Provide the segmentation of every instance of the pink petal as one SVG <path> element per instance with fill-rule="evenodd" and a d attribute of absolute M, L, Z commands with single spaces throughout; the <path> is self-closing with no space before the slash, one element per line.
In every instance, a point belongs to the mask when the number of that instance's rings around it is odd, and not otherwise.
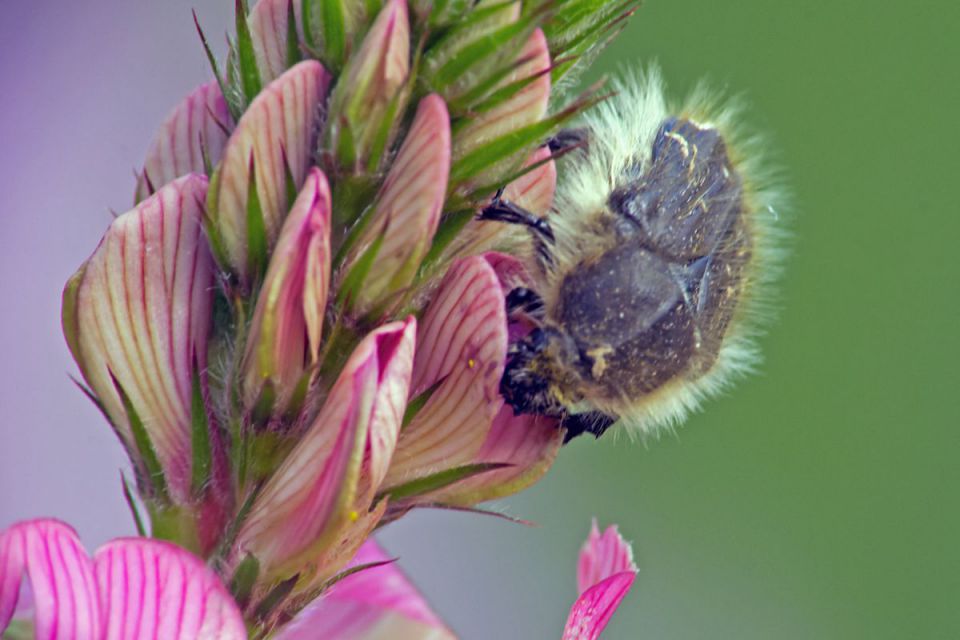
<path fill-rule="evenodd" d="M 408 390 L 415 322 L 412 318 L 404 323 L 390 323 L 371 333 L 356 348 L 340 374 L 319 414 L 301 440 L 268 482 L 254 504 L 238 539 L 240 549 L 255 555 L 264 569 L 280 572 L 307 560 L 347 522 L 369 509 L 375 488 L 369 478 L 361 478 L 365 453 L 369 450 L 376 469 L 384 466 L 390 442 L 402 421 L 404 401 Z M 360 491 L 361 481 L 366 491 Z"/>
<path fill-rule="evenodd" d="M 505 86 L 517 81 L 540 74 L 535 80 L 503 103 L 470 119 L 469 123 L 457 132 L 454 143 L 454 162 L 481 146 L 510 132 L 539 121 L 546 115 L 551 88 L 549 75 L 550 59 L 546 38 L 539 28 L 533 32 L 516 59 L 526 61 L 504 78 L 499 86 Z M 486 184 L 492 176 L 487 176 L 488 171 L 481 176 L 473 179 L 477 184 Z M 518 165 L 522 158 L 516 158 Z"/>
<path fill-rule="evenodd" d="M 552 155 L 548 147 L 541 147 L 535 151 L 524 164 L 525 167 L 540 163 L 544 163 L 523 175 L 507 185 L 504 191 L 503 198 L 512 202 L 535 214 L 545 215 L 551 207 L 556 186 L 557 174 L 554 160 L 546 161 Z"/>
<path fill-rule="evenodd" d="M 138 640 L 190 640 L 198 638 L 238 639 L 247 638 L 243 618 L 235 602 L 216 574 L 199 559 L 180 547 L 163 541 L 141 538 L 111 540 L 95 553 L 96 577 L 106 616 L 106 638 Z"/>
<path fill-rule="evenodd" d="M 593 585 L 610 576 L 620 572 L 628 571 L 637 572 L 638 568 L 634 562 L 632 550 L 630 546 L 619 534 L 615 525 L 610 526 L 601 534 L 594 518 L 590 534 L 581 551 L 578 564 L 577 574 L 578 590 L 582 593 Z"/>
<path fill-rule="evenodd" d="M 287 68 L 288 3 L 292 0 L 259 0 L 248 15 L 248 22 L 261 79 L 265 83 L 269 82 L 281 75 Z M 302 39 L 302 0 L 292 1 L 298 36 Z"/>
<path fill-rule="evenodd" d="M 450 129 L 448 112 L 442 98 L 434 94 L 422 99 L 410 129 L 396 157 L 377 200 L 376 211 L 365 236 L 358 244 L 357 257 L 381 234 L 384 239 L 370 272 L 359 293 L 357 306 L 365 308 L 410 284 L 430 246 L 438 224 L 446 193 L 450 162 Z"/>
<path fill-rule="evenodd" d="M 142 201 L 151 194 L 150 185 L 155 190 L 179 177 L 192 173 L 205 173 L 204 151 L 211 165 L 215 165 L 219 162 L 232 122 L 228 108 L 217 83 L 213 81 L 200 86 L 177 105 L 164 122 L 154 138 L 147 153 L 143 170 L 137 181 L 136 202 Z"/>
<path fill-rule="evenodd" d="M 592 640 L 598 637 L 633 583 L 637 572 L 630 547 L 617 532 L 616 526 L 611 526 L 601 535 L 594 519 L 587 541 L 581 550 L 577 568 L 578 590 L 581 594 L 571 609 L 563 636 L 564 640 Z"/>
<path fill-rule="evenodd" d="M 507 340 L 504 295 L 494 270 L 483 257 L 471 257 L 459 261 L 451 267 L 426 311 L 418 335 L 418 347 L 414 364 L 411 398 L 423 393 L 442 380 L 427 402 L 401 433 L 394 459 L 384 485 L 393 486 L 435 472 L 473 462 L 487 437 L 492 422 L 503 402 L 498 390 L 505 362 Z"/>
<path fill-rule="evenodd" d="M 395 563 L 360 570 L 337 583 L 330 592 L 313 603 L 280 632 L 277 640 L 312 640 L 316 638 L 348 640 L 370 638 L 429 638 L 439 640 L 455 637 L 438 618 Z M 373 539 L 369 539 L 360 549 L 349 566 L 355 566 L 393 559 L 379 547 Z"/>
<path fill-rule="evenodd" d="M 75 531 L 64 523 L 49 518 L 15 524 L 0 536 L 0 635 L 7 628 L 20 594 L 21 580 L 25 577 L 33 596 L 35 637 L 39 640 L 58 638 L 99 638 L 102 632 L 103 623 L 93 565 L 80 543 Z"/>
<path fill-rule="evenodd" d="M 563 634 L 563 640 L 593 640 L 598 638 L 634 581 L 636 574 L 630 570 L 613 575 L 590 588 L 579 597 L 571 609 Z"/>
<path fill-rule="evenodd" d="M 250 277 L 247 262 L 247 204 L 251 159 L 253 160 L 257 188 L 269 245 L 273 245 L 288 210 L 285 162 L 298 189 L 302 186 L 315 145 L 316 121 L 330 77 L 319 63 L 311 60 L 299 63 L 285 72 L 261 91 L 248 107 L 226 145 L 219 175 L 215 209 L 211 210 L 211 233 L 222 254 L 217 256 L 226 261 L 223 266 L 232 270 L 246 284 Z"/>
<path fill-rule="evenodd" d="M 246 360 L 245 395 L 248 409 L 255 405 L 265 381 L 270 380 L 277 395 L 277 411 L 282 411 L 307 369 L 317 361 L 329 287 L 331 265 L 330 232 L 331 198 L 326 176 L 318 169 L 313 168 L 284 223 L 258 298 L 247 346 Z"/>
<path fill-rule="evenodd" d="M 541 416 L 515 415 L 510 405 L 503 405 L 497 414 L 482 446 L 471 462 L 503 463 L 509 466 L 466 479 L 431 495 L 433 501 L 456 505 L 471 505 L 516 493 L 539 480 L 551 466 L 562 444 L 563 436 L 556 419 Z M 522 263 L 512 256 L 498 253 L 487 253 L 482 256 L 497 274 L 503 293 L 521 286 L 531 286 L 532 282 Z M 531 326 L 517 327 L 512 321 L 508 326 L 512 340 L 515 332 L 520 336 L 530 331 Z"/>
<path fill-rule="evenodd" d="M 114 220 L 96 251 L 65 291 L 63 323 L 69 344 L 87 382 L 101 401 L 129 451 L 134 449 L 127 416 L 110 374 L 117 379 L 148 431 L 175 500 L 184 501 L 188 498 L 192 457 L 190 410 L 194 364 L 204 373 L 213 294 L 213 263 L 202 231 L 203 204 L 207 189 L 206 177 L 193 174 L 171 182 L 131 211 Z"/>

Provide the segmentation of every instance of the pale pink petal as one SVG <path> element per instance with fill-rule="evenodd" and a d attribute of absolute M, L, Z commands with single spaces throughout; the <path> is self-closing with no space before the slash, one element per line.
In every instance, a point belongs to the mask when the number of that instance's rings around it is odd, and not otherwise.
<path fill-rule="evenodd" d="M 273 245 L 288 210 L 285 164 L 298 190 L 305 179 L 315 145 L 317 120 L 330 76 L 317 61 L 308 60 L 295 65 L 265 87 L 251 103 L 238 123 L 225 148 L 217 185 L 215 206 L 210 212 L 211 218 L 210 233 L 219 257 L 245 284 L 252 277 L 247 262 L 247 207 L 251 161 L 254 167 L 258 195 L 269 245 Z"/>
<path fill-rule="evenodd" d="M 392 165 L 377 200 L 376 211 L 364 237 L 358 244 L 357 256 L 361 255 L 379 235 L 384 238 L 372 267 L 357 296 L 356 305 L 363 309 L 406 287 L 413 279 L 436 231 L 446 194 L 450 162 L 450 129 L 448 112 L 442 98 L 433 93 L 422 100 L 410 129 Z"/>
<path fill-rule="evenodd" d="M 588 538 L 580 552 L 577 571 L 579 597 L 571 609 L 563 636 L 564 640 L 592 640 L 598 637 L 634 582 L 637 571 L 629 544 L 625 542 L 618 532 L 616 526 L 610 526 L 601 534 L 594 519 Z"/>
<path fill-rule="evenodd" d="M 518 54 L 517 60 L 524 62 L 504 78 L 499 86 L 505 86 L 526 78 L 536 77 L 531 83 L 501 104 L 470 119 L 468 124 L 456 132 L 454 144 L 454 162 L 487 143 L 508 133 L 539 121 L 546 115 L 550 93 L 550 60 L 546 37 L 538 27 Z M 486 171 L 482 176 L 472 179 L 479 184 L 484 184 L 488 181 Z M 518 165 L 523 158 L 517 158 Z"/>
<path fill-rule="evenodd" d="M 255 405 L 265 381 L 270 381 L 277 397 L 276 406 L 281 413 L 308 368 L 317 362 L 329 287 L 331 264 L 330 234 L 331 196 L 326 177 L 318 168 L 312 168 L 284 223 L 258 298 L 247 344 L 245 364 L 245 398 L 248 409 Z"/>
<path fill-rule="evenodd" d="M 471 462 L 507 464 L 505 468 L 493 470 L 461 481 L 431 495 L 433 501 L 452 505 L 471 505 L 516 493 L 539 480 L 551 466 L 562 444 L 563 436 L 556 419 L 542 416 L 516 415 L 509 405 L 504 404 L 496 415 L 482 447 Z M 522 263 L 512 256 L 498 253 L 487 253 L 482 256 L 495 271 L 504 294 L 517 287 L 533 285 L 530 277 Z M 507 326 L 512 341 L 525 335 L 532 327 L 519 320 L 512 320 Z"/>
<path fill-rule="evenodd" d="M 557 174 L 554 161 L 549 159 L 551 155 L 549 147 L 541 147 L 535 151 L 524 164 L 525 167 L 541 163 L 540 165 L 508 184 L 504 191 L 503 198 L 518 205 L 527 210 L 541 216 L 546 214 L 551 207 L 556 186 Z"/>
<path fill-rule="evenodd" d="M 69 284 L 64 296 L 64 330 L 74 355 L 89 386 L 99 398 L 129 451 L 134 449 L 127 416 L 111 375 L 115 378 L 145 426 L 164 471 L 172 496 L 179 502 L 188 498 L 192 457 L 190 410 L 194 366 L 203 374 L 211 319 L 214 281 L 213 264 L 202 229 L 203 204 L 207 190 L 207 179 L 194 173 L 168 184 L 133 210 L 116 218 L 91 258 Z"/>
<path fill-rule="evenodd" d="M 27 594 L 21 594 L 21 583 L 25 578 L 34 602 L 33 619 L 36 639 L 41 640 L 60 638 L 98 638 L 102 632 L 103 624 L 97 587 L 92 564 L 73 529 L 57 520 L 43 519 L 15 524 L 0 536 L 0 636 L 7 627 L 19 599 Z"/>
<path fill-rule="evenodd" d="M 136 201 L 140 201 L 151 195 L 151 189 L 156 190 L 177 178 L 192 173 L 205 173 L 204 152 L 213 167 L 219 162 L 232 122 L 226 102 L 216 81 L 199 86 L 175 107 L 156 134 L 148 150 L 142 172 L 138 175 Z"/>
<path fill-rule="evenodd" d="M 376 467 L 383 466 L 392 431 L 398 430 L 404 407 L 396 401 L 405 398 L 409 383 L 409 363 L 416 322 L 411 318 L 407 322 L 386 324 L 363 339 L 351 355 L 318 415 L 300 441 L 258 496 L 238 538 L 239 548 L 256 556 L 264 570 L 280 572 L 310 557 L 329 537 L 337 534 L 340 526 L 369 509 L 372 491 L 360 492 L 363 461 L 368 452 L 379 460 Z M 376 430 L 375 445 L 370 451 L 370 429 Z M 364 494 L 365 503 L 358 505 L 358 494 Z M 364 486 L 370 488 L 369 479 Z"/>
<path fill-rule="evenodd" d="M 392 639 L 451 639 L 455 637 L 443 624 L 395 563 L 391 563 L 362 570 L 347 577 L 336 584 L 331 591 L 310 605 L 277 635 L 278 640 L 310 640 L 321 638 L 332 640 Z M 360 549 L 349 566 L 355 566 L 392 560 L 371 538 Z"/>
<path fill-rule="evenodd" d="M 365 482 L 371 491 L 377 491 L 387 474 L 400 432 L 407 403 L 414 360 L 417 330 L 417 322 L 411 317 L 405 324 L 402 332 L 385 332 L 378 335 L 377 344 L 380 375 L 369 439 L 369 459 L 365 469 Z"/>
<path fill-rule="evenodd" d="M 504 295 L 494 270 L 483 257 L 471 257 L 459 261 L 451 267 L 426 311 L 420 327 L 411 388 L 411 399 L 430 390 L 438 381 L 442 381 L 413 419 L 402 431 L 390 470 L 384 484 L 389 487 L 445 469 L 472 463 L 487 437 L 493 419 L 503 402 L 498 390 L 505 363 L 507 340 Z"/>
<path fill-rule="evenodd" d="M 198 558 L 180 547 L 163 541 L 141 538 L 111 540 L 95 553 L 96 576 L 101 599 L 106 613 L 105 638 L 109 640 L 172 640 L 219 639 L 226 640 L 246 638 L 244 622 L 238 607 L 218 576 Z"/>
<path fill-rule="evenodd" d="M 563 640 L 594 640 L 598 638 L 634 581 L 636 574 L 630 570 L 613 575 L 590 588 L 579 597 L 571 609 L 563 634 Z"/>
<path fill-rule="evenodd" d="M 287 67 L 288 8 L 291 0 L 259 0 L 250 11 L 248 18 L 249 28 L 261 79 L 265 83 L 269 82 L 281 75 Z M 302 39 L 301 0 L 292 0 L 293 8 L 298 36 Z"/>
<path fill-rule="evenodd" d="M 638 570 L 633 558 L 632 548 L 620 535 L 615 525 L 610 526 L 601 535 L 595 518 L 592 523 L 591 532 L 580 553 L 577 571 L 578 590 L 582 593 L 595 584 L 615 573 Z"/>

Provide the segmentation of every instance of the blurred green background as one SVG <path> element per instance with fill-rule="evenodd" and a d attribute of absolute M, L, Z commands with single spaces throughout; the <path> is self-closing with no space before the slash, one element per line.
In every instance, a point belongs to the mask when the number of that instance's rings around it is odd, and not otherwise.
<path fill-rule="evenodd" d="M 564 449 L 552 472 L 537 487 L 500 505 L 543 526 L 532 530 L 457 520 L 450 544 L 425 543 L 412 571 L 442 611 L 470 606 L 435 577 L 437 555 L 457 565 L 466 537 L 481 558 L 501 557 L 503 565 L 476 570 L 499 593 L 477 592 L 474 613 L 452 621 L 468 638 L 485 626 L 509 638 L 558 636 L 567 604 L 574 598 L 574 558 L 594 514 L 604 523 L 615 522 L 634 546 L 641 572 L 635 587 L 615 616 L 604 638 L 960 638 L 960 401 L 956 392 L 960 274 L 954 252 L 960 237 L 960 206 L 953 190 L 958 183 L 960 10 L 954 2 L 811 2 L 648 0 L 585 82 L 625 65 L 659 61 L 673 97 L 682 97 L 701 77 L 748 100 L 748 124 L 767 135 L 772 156 L 783 169 L 793 198 L 787 217 L 792 251 L 780 289 L 780 316 L 763 340 L 763 371 L 689 421 L 676 435 L 642 445 L 607 437 L 597 442 L 580 439 Z M 399 547 L 423 524 L 400 522 Z M 450 516 L 428 520 L 447 530 Z"/>

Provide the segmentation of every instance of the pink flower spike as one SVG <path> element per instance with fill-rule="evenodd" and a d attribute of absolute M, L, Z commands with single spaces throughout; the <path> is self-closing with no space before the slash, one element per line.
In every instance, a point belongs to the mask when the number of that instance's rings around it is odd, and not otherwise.
<path fill-rule="evenodd" d="M 261 79 L 265 84 L 280 76 L 287 68 L 288 8 L 291 0 L 259 0 L 251 9 L 247 19 Z M 302 39 L 302 0 L 292 0 L 293 9 L 298 37 Z"/>
<path fill-rule="evenodd" d="M 589 537 L 582 548 L 578 564 L 578 589 L 581 594 L 571 609 L 563 635 L 564 640 L 596 640 L 634 582 L 638 570 L 633 561 L 631 548 L 618 533 L 615 526 L 611 526 L 601 535 L 594 519 Z"/>
<path fill-rule="evenodd" d="M 217 83 L 213 81 L 200 86 L 175 107 L 156 134 L 148 150 L 142 171 L 138 176 L 135 201 L 140 202 L 156 190 L 177 178 L 192 173 L 205 173 L 204 153 L 211 165 L 215 166 L 219 161 L 229 133 L 232 128 L 232 120 L 225 100 Z"/>
<path fill-rule="evenodd" d="M 224 150 L 208 231 L 222 266 L 237 275 L 242 283 L 249 284 L 253 274 L 248 263 L 248 202 L 251 163 L 255 173 L 256 185 L 268 247 L 272 247 L 288 210 L 286 191 L 287 169 L 298 191 L 305 179 L 314 145 L 319 106 L 325 95 L 330 76 L 317 61 L 308 60 L 295 65 L 265 87 L 251 103 L 237 125 Z"/>
<path fill-rule="evenodd" d="M 257 303 L 247 344 L 245 359 L 244 397 L 247 408 L 252 409 L 257 403 L 265 383 L 269 381 L 276 396 L 275 413 L 284 412 L 301 379 L 317 361 L 329 287 L 331 265 L 330 232 L 331 198 L 328 182 L 320 169 L 312 168 L 282 228 Z"/>
<path fill-rule="evenodd" d="M 138 466 L 137 449 L 126 410 L 116 386 L 121 387 L 146 430 L 165 475 L 166 483 L 174 502 L 189 503 L 192 456 L 191 431 L 192 378 L 196 370 L 205 384 L 206 354 L 212 314 L 214 265 L 202 230 L 203 204 L 207 190 L 207 178 L 192 173 L 167 185 L 131 211 L 115 218 L 93 255 L 68 284 L 64 292 L 63 327 L 67 341 L 88 385 L 99 399 L 124 444 Z"/>
<path fill-rule="evenodd" d="M 170 543 L 142 538 L 117 539 L 101 547 L 91 562 L 72 528 L 56 520 L 42 519 L 17 523 L 0 536 L 0 634 L 6 629 L 13 608 L 20 594 L 22 577 L 26 576 L 35 604 L 33 619 L 37 639 L 69 638 L 99 640 L 192 640 L 197 638 L 231 640 L 246 638 L 244 622 L 234 601 L 215 573 L 189 552 Z"/>
<path fill-rule="evenodd" d="M 95 553 L 96 574 L 102 605 L 106 613 L 105 637 L 120 639 L 190 640 L 200 638 L 237 639 L 246 638 L 244 622 L 235 602 L 216 574 L 198 558 L 180 547 L 164 541 L 140 538 L 129 538 L 110 541 Z"/>
<path fill-rule="evenodd" d="M 310 605 L 277 635 L 277 640 L 312 640 L 319 638 L 334 640 L 360 640 L 378 638 L 411 638 L 437 640 L 451 640 L 455 637 L 438 618 L 395 563 L 386 564 L 361 570 L 342 579 L 326 594 Z M 351 567 L 380 562 L 388 562 L 393 559 L 372 539 L 368 539 L 350 563 Z"/>
<path fill-rule="evenodd" d="M 411 399 L 423 394 L 439 383 L 411 422 L 403 429 L 385 485 L 391 487 L 440 471 L 472 463 L 485 441 L 493 420 L 503 402 L 498 390 L 505 363 L 507 340 L 504 295 L 494 270 L 483 257 L 470 257 L 457 262 L 450 268 L 425 313 L 420 328 L 411 389 Z"/>
<path fill-rule="evenodd" d="M 438 224 L 446 193 L 450 164 L 450 130 L 449 117 L 444 101 L 438 95 L 432 94 L 421 100 L 417 113 L 377 199 L 376 211 L 365 236 L 358 244 L 357 259 L 378 236 L 383 236 L 383 242 L 355 303 L 358 308 L 365 309 L 409 285 L 430 246 Z"/>
<path fill-rule="evenodd" d="M 384 468 L 388 463 L 402 421 L 411 372 L 416 322 L 412 317 L 405 322 L 388 324 L 371 333 L 358 345 L 342 370 L 318 415 L 300 441 L 267 483 L 255 502 L 238 538 L 240 554 L 252 553 L 269 576 L 294 568 L 303 574 L 304 568 L 341 529 L 368 511 Z"/>
<path fill-rule="evenodd" d="M 93 564 L 82 547 L 74 530 L 64 523 L 54 520 L 34 520 L 15 524 L 0 536 L 0 635 L 7 628 L 20 594 L 21 580 L 25 576 L 32 592 L 34 603 L 33 621 L 35 637 L 39 639 L 68 638 L 100 638 L 103 625 Z"/>

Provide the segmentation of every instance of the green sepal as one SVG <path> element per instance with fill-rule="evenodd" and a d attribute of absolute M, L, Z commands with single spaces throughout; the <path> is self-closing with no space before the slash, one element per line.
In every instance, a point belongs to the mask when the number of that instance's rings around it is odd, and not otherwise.
<path fill-rule="evenodd" d="M 323 40 L 324 60 L 331 72 L 335 72 L 342 68 L 344 62 L 346 50 L 346 38 L 348 31 L 348 27 L 346 19 L 346 7 L 342 0 L 321 0 L 320 4 L 321 14 L 321 26 L 323 34 Z"/>
<path fill-rule="evenodd" d="M 219 204 L 218 199 L 219 184 L 221 179 L 221 172 L 219 166 L 210 175 L 205 210 L 203 214 L 203 221 L 206 234 L 213 256 L 222 269 L 229 271 L 231 267 L 229 256 L 215 217 L 219 215 L 218 208 Z"/>
<path fill-rule="evenodd" d="M 337 303 L 348 306 L 355 299 L 368 275 L 378 255 L 385 238 L 385 231 L 389 224 L 385 222 L 383 231 L 378 234 L 370 245 L 351 267 L 337 294 Z"/>
<path fill-rule="evenodd" d="M 434 473 L 384 490 L 379 493 L 377 499 L 388 497 L 394 502 L 427 494 L 447 487 L 461 481 L 481 474 L 511 466 L 507 463 L 473 463 Z"/>
<path fill-rule="evenodd" d="M 439 224 L 430 248 L 421 263 L 418 280 L 434 266 L 448 246 L 465 226 L 477 215 L 473 209 L 459 209 L 445 214 Z"/>
<path fill-rule="evenodd" d="M 410 400 L 407 405 L 401 424 L 401 430 L 407 426 L 412 421 L 427 402 L 447 378 L 445 375 L 427 389 Z"/>
<path fill-rule="evenodd" d="M 133 460 L 134 468 L 138 473 L 138 480 L 142 474 L 142 482 L 138 481 L 138 485 L 145 494 L 144 499 L 154 498 L 164 503 L 169 501 L 165 475 L 156 453 L 155 449 L 142 421 L 132 404 L 131 400 L 111 371 L 107 370 L 123 405 L 138 456 Z"/>
<path fill-rule="evenodd" d="M 268 378 L 264 379 L 256 402 L 251 412 L 251 421 L 254 426 L 261 427 L 265 426 L 271 420 L 276 399 L 276 393 L 273 382 Z"/>
<path fill-rule="evenodd" d="M 460 185 L 467 180 L 478 175 L 504 159 L 511 157 L 519 151 L 541 144 L 545 140 L 562 124 L 584 110 L 601 101 L 605 97 L 593 97 L 596 92 L 595 86 L 561 111 L 542 120 L 509 132 L 473 150 L 455 162 L 451 168 L 450 177 L 451 187 Z"/>
<path fill-rule="evenodd" d="M 197 363 L 195 358 L 192 376 L 191 415 L 192 472 L 191 483 L 191 492 L 195 498 L 201 498 L 210 480 L 212 471 L 212 449 L 210 439 L 211 429 Z"/>
<path fill-rule="evenodd" d="M 301 5 L 301 16 L 302 28 L 304 35 L 306 48 L 316 51 L 318 49 L 318 45 L 322 40 L 322 34 L 314 33 L 314 24 L 320 20 L 314 20 L 319 18 L 319 11 L 317 8 L 317 0 L 302 0 Z"/>
<path fill-rule="evenodd" d="M 62 330 L 70 352 L 81 371 L 85 369 L 82 359 L 79 338 L 78 301 L 79 290 L 85 274 L 86 262 L 70 278 L 67 282 L 62 293 L 61 322 Z"/>
<path fill-rule="evenodd" d="M 248 23 L 244 0 L 235 0 L 236 49 L 243 91 L 247 103 L 251 102 L 261 90 L 262 84 Z"/>
<path fill-rule="evenodd" d="M 258 604 L 254 613 L 254 618 L 258 620 L 266 620 L 273 612 L 290 594 L 293 590 L 299 578 L 299 573 L 276 584 Z"/>
<path fill-rule="evenodd" d="M 533 30 L 535 25 L 533 18 L 522 19 L 499 28 L 492 32 L 464 45 L 453 55 L 434 70 L 424 73 L 426 82 L 431 89 L 443 95 L 448 95 L 448 89 L 455 83 L 474 71 L 470 68 L 488 59 L 500 59 L 516 51 Z M 425 59 L 426 68 L 430 69 L 431 58 L 428 53 Z"/>
<path fill-rule="evenodd" d="M 255 161 L 252 151 L 249 162 L 248 185 L 248 194 L 246 212 L 247 250 L 247 265 L 250 282 L 259 281 L 265 271 L 268 259 L 268 242 L 266 228 L 261 204 L 257 186 Z"/>
<path fill-rule="evenodd" d="M 288 0 L 287 7 L 287 25 L 286 48 L 286 64 L 288 69 L 301 61 L 303 57 L 301 52 L 298 34 L 296 26 L 296 17 L 294 9 L 293 0 Z"/>
<path fill-rule="evenodd" d="M 133 518 L 135 526 L 139 536 L 144 537 L 148 536 L 139 510 L 137 506 L 127 477 L 121 472 L 121 482 L 123 495 Z"/>
<path fill-rule="evenodd" d="M 211 68 L 234 122 L 238 121 L 244 110 L 244 105 L 240 103 L 234 98 L 235 94 L 229 88 L 219 70 L 218 64 L 201 27 L 195 10 L 193 10 L 193 19 Z"/>
<path fill-rule="evenodd" d="M 160 505 L 146 499 L 145 503 L 150 514 L 151 524 L 151 537 L 175 543 L 199 556 L 203 556 L 197 528 L 197 514 L 190 509 L 172 505 Z"/>
<path fill-rule="evenodd" d="M 241 610 L 245 609 L 249 603 L 251 595 L 260 571 L 260 564 L 256 557 L 251 554 L 247 554 L 239 564 L 234 572 L 230 582 L 229 589 Z"/>
<path fill-rule="evenodd" d="M 288 423 L 295 422 L 302 412 L 313 375 L 312 370 L 306 370 L 298 381 L 284 410 L 284 421 Z"/>

